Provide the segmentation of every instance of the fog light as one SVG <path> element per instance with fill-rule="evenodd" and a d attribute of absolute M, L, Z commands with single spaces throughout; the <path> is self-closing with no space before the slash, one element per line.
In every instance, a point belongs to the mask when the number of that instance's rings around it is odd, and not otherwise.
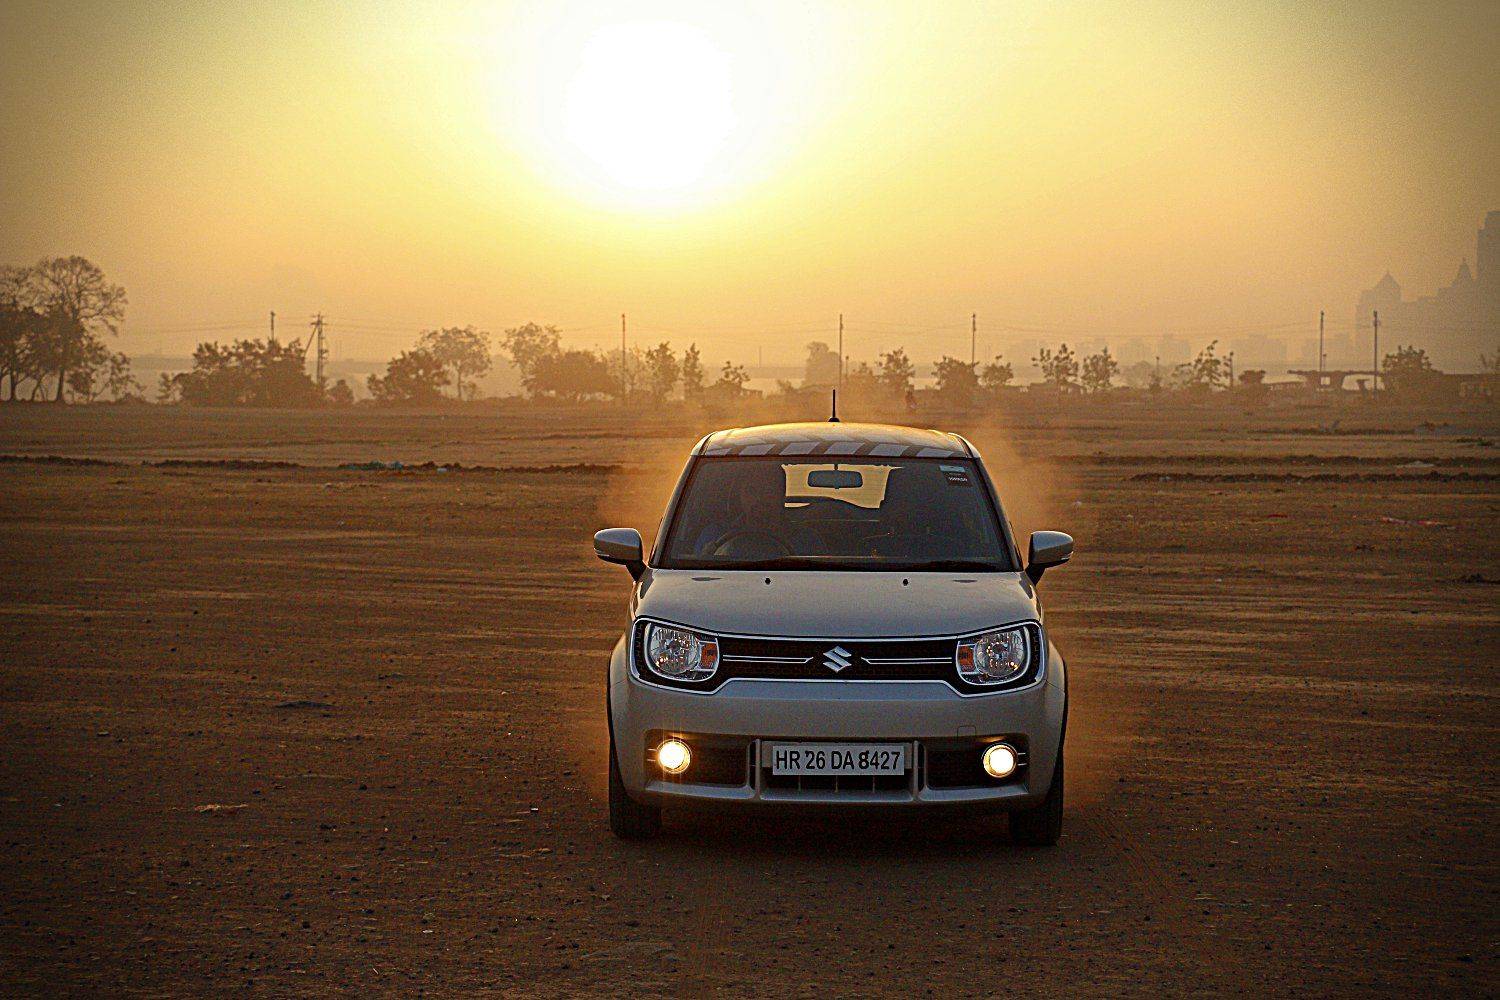
<path fill-rule="evenodd" d="M 992 778 L 1001 779 L 1007 777 L 1015 771 L 1016 765 L 1016 756 L 1014 750 L 1003 742 L 989 746 L 984 752 L 982 759 L 984 769 Z"/>
<path fill-rule="evenodd" d="M 668 739 L 659 745 L 656 754 L 657 763 L 667 774 L 679 774 L 686 770 L 691 760 L 691 753 L 689 748 L 683 741 L 676 739 Z"/>

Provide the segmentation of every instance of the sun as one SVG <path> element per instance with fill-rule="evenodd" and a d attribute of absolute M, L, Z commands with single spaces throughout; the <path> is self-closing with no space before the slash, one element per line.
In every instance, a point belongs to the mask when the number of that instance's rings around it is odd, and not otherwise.
<path fill-rule="evenodd" d="M 792 93 L 802 92 L 804 77 L 791 64 L 764 17 L 712 5 L 672 6 L 658 14 L 621 16 L 616 4 L 542 6 L 543 16 L 505 31 L 507 57 L 499 62 L 496 115 L 502 132 L 527 151 L 537 175 L 581 201 L 627 212 L 701 208 L 765 175 L 783 155 L 788 127 L 799 119 Z"/>
<path fill-rule="evenodd" d="M 690 25 L 668 22 L 648 22 L 602 26 L 581 46 L 577 68 L 565 87 L 559 124 L 561 134 L 598 180 L 628 192 L 657 196 L 687 191 L 714 180 L 714 173 L 729 165 L 720 162 L 731 147 L 739 124 L 736 107 L 731 59 L 706 33 Z"/>

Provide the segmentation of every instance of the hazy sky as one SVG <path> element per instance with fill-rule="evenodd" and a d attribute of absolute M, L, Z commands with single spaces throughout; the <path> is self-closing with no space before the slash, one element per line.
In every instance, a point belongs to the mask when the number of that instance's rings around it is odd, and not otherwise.
<path fill-rule="evenodd" d="M 977 309 L 986 346 L 1004 347 L 998 328 L 1035 326 L 1122 336 L 1150 328 L 1202 330 L 1315 322 L 1319 307 L 1348 327 L 1356 295 L 1389 268 L 1414 295 L 1449 281 L 1487 211 L 1500 206 L 1500 3 L 914 3 L 142 4 L 7 3 L 0 6 L 1 262 L 80 252 L 129 290 L 124 350 L 143 351 L 262 331 L 267 309 L 296 331 L 315 309 L 327 313 L 341 355 L 386 356 L 433 324 L 555 322 L 575 344 L 612 343 L 621 311 L 630 313 L 633 339 L 699 340 L 709 357 L 790 361 L 843 310 L 856 357 L 901 344 L 916 356 L 967 352 L 967 315 Z"/>

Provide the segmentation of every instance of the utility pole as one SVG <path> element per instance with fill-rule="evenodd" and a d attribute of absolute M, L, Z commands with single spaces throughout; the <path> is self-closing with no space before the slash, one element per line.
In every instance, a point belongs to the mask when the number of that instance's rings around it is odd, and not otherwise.
<path fill-rule="evenodd" d="M 271 310 L 269 314 L 270 322 L 269 337 L 270 343 L 273 347 L 276 343 L 275 322 L 276 314 L 274 310 Z"/>
<path fill-rule="evenodd" d="M 327 352 L 325 344 L 324 319 L 323 314 L 319 313 L 315 317 L 311 324 L 315 343 L 315 379 L 320 395 L 326 391 L 325 367 Z"/>
<path fill-rule="evenodd" d="M 620 317 L 621 331 L 621 344 L 620 348 L 621 356 L 620 376 L 621 380 L 621 401 L 623 405 L 628 395 L 629 387 L 627 357 L 627 337 L 626 314 L 622 312 Z"/>
<path fill-rule="evenodd" d="M 1378 340 L 1380 324 L 1378 309 L 1373 312 L 1372 377 L 1371 384 L 1372 400 L 1378 390 L 1379 370 L 1379 355 Z"/>
<path fill-rule="evenodd" d="M 1231 391 L 1234 387 L 1234 352 L 1230 351 L 1227 356 L 1229 380 L 1228 387 Z"/>
<path fill-rule="evenodd" d="M 844 323 L 843 314 L 839 313 L 838 340 L 839 369 L 838 382 L 838 387 L 843 388 L 844 372 Z"/>
<path fill-rule="evenodd" d="M 974 369 L 977 363 L 977 313 L 971 313 L 971 357 L 970 364 L 971 370 Z"/>
<path fill-rule="evenodd" d="M 1325 313 L 1320 309 L 1319 326 L 1318 357 L 1318 387 L 1321 391 L 1323 387 L 1326 357 L 1324 343 L 1324 335 Z"/>

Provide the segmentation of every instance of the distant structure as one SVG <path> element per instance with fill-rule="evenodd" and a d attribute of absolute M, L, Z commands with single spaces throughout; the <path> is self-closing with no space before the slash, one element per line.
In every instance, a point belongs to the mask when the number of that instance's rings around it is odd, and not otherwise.
<path fill-rule="evenodd" d="M 1381 318 L 1381 352 L 1394 351 L 1398 344 L 1411 344 L 1426 350 L 1434 365 L 1447 370 L 1472 370 L 1478 367 L 1480 353 L 1491 354 L 1500 346 L 1500 211 L 1490 211 L 1478 236 L 1474 271 L 1465 259 L 1451 283 L 1434 294 L 1409 300 L 1403 298 L 1400 284 L 1387 272 L 1376 285 L 1360 295 L 1355 315 L 1355 338 L 1349 349 L 1356 358 L 1360 350 L 1368 351 L 1373 313 L 1378 310 Z"/>

